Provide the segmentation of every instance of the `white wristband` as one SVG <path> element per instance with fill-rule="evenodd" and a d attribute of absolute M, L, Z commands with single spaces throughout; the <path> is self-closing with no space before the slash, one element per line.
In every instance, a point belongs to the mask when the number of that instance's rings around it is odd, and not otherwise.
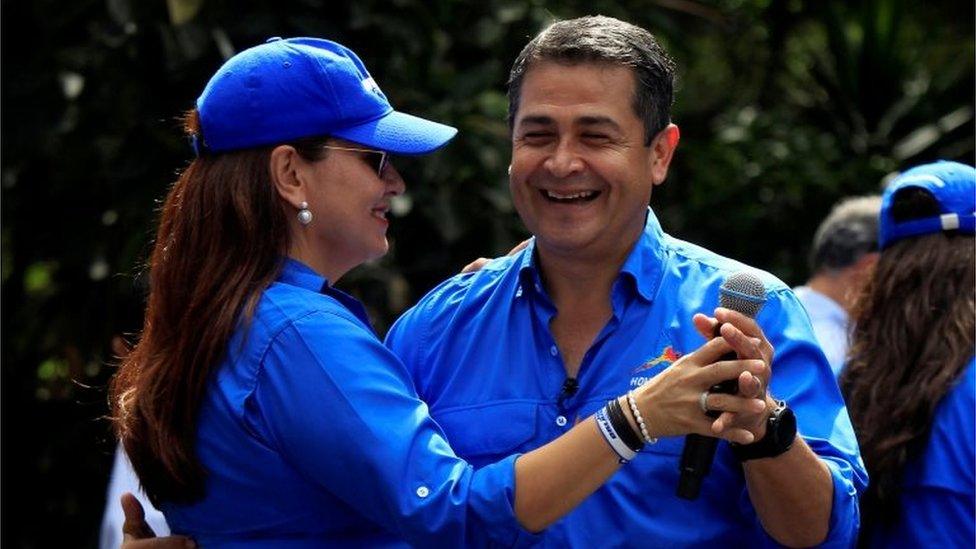
<path fill-rule="evenodd" d="M 636 457 L 637 453 L 630 449 L 618 436 L 609 419 L 605 407 L 597 411 L 594 417 L 602 435 L 619 458 L 620 463 L 626 463 Z"/>

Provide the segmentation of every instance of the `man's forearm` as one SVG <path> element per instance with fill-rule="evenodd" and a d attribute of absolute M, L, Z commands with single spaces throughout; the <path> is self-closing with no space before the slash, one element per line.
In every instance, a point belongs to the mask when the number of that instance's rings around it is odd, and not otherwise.
<path fill-rule="evenodd" d="M 811 546 L 823 542 L 828 534 L 833 496 L 833 481 L 827 466 L 798 435 L 791 449 L 775 458 L 757 459 L 743 463 L 749 496 L 764 528 L 776 541 L 786 546 L 797 547 Z"/>

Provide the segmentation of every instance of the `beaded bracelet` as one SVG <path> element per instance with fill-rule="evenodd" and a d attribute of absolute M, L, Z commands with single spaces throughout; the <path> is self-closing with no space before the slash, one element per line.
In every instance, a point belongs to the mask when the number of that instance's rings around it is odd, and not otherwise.
<path fill-rule="evenodd" d="M 633 392 L 628 392 L 626 397 L 635 420 L 639 427 L 644 442 L 648 444 L 656 444 L 659 439 L 650 437 L 647 431 L 646 426 L 632 393 Z"/>

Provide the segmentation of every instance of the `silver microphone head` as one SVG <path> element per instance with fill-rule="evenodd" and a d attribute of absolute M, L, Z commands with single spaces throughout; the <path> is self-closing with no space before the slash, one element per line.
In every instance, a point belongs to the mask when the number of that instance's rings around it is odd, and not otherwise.
<path fill-rule="evenodd" d="M 746 271 L 740 271 L 729 276 L 720 286 L 719 305 L 724 308 L 734 310 L 754 319 L 766 301 L 766 292 L 763 284 L 757 275 Z"/>

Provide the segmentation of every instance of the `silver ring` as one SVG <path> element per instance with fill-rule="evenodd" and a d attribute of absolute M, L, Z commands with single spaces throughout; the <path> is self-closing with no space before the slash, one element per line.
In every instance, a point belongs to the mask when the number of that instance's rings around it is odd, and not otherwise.
<path fill-rule="evenodd" d="M 707 405 L 707 399 L 710 393 L 706 390 L 701 393 L 699 397 L 699 406 L 703 413 L 708 414 L 710 410 Z"/>

